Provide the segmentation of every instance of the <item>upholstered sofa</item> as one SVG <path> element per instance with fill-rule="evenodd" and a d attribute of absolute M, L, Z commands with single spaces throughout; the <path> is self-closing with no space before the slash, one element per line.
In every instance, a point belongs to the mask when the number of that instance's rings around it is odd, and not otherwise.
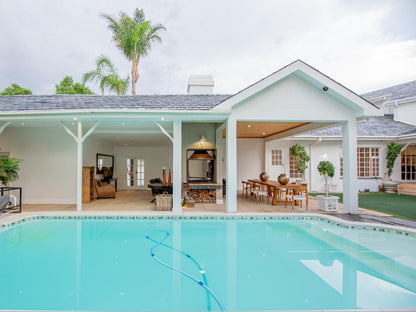
<path fill-rule="evenodd" d="M 114 185 L 110 183 L 108 184 L 103 184 L 99 182 L 95 179 L 94 181 L 94 185 L 96 190 L 97 198 L 116 198 L 116 190 Z"/>

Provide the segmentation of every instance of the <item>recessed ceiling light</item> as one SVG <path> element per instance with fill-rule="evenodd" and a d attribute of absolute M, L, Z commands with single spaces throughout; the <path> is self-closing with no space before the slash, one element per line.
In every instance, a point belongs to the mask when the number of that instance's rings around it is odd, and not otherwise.
<path fill-rule="evenodd" d="M 125 143 L 125 147 L 126 146 L 129 144 Z"/>
<path fill-rule="evenodd" d="M 73 120 L 77 120 L 77 117 L 73 117 Z"/>
<path fill-rule="evenodd" d="M 119 137 L 116 137 L 116 140 L 119 140 Z"/>
<path fill-rule="evenodd" d="M 162 122 L 164 120 L 166 119 L 163 117 L 161 117 Z"/>
<path fill-rule="evenodd" d="M 248 128 L 251 128 L 251 125 L 249 123 Z"/>
<path fill-rule="evenodd" d="M 21 125 L 24 126 L 24 122 L 22 122 Z"/>
<path fill-rule="evenodd" d="M 71 124 L 74 125 L 73 121 Z"/>
<path fill-rule="evenodd" d="M 122 122 L 122 126 L 126 125 L 124 124 L 126 123 Z"/>
<path fill-rule="evenodd" d="M 262 132 L 262 135 L 266 135 L 266 132 Z"/>

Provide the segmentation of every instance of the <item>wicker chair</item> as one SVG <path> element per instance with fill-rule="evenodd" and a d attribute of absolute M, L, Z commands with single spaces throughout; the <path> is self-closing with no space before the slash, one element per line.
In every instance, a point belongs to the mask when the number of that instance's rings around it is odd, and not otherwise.
<path fill-rule="evenodd" d="M 103 184 L 102 186 L 98 185 L 98 183 L 96 179 L 95 178 L 94 183 L 95 187 L 97 196 L 97 199 L 102 198 L 116 198 L 116 190 L 114 185 L 110 183 L 108 184 Z"/>

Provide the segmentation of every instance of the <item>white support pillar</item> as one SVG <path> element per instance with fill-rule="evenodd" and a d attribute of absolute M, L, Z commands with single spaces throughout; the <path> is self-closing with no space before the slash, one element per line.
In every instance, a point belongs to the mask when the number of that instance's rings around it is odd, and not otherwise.
<path fill-rule="evenodd" d="M 221 124 L 216 130 L 216 155 L 217 163 L 216 161 L 217 166 L 216 170 L 217 184 L 222 184 L 223 178 L 223 131 L 225 127 L 225 124 Z M 220 188 L 216 190 L 216 203 L 219 204 L 223 204 L 223 190 L 224 189 Z"/>
<path fill-rule="evenodd" d="M 357 167 L 357 126 L 356 121 L 357 120 L 353 119 L 348 121 L 343 122 L 342 126 L 343 132 L 343 201 L 344 213 L 358 214 L 358 190 Z"/>
<path fill-rule="evenodd" d="M 83 144 L 89 135 L 92 134 L 97 127 L 101 122 L 96 122 L 83 137 L 82 132 L 82 123 L 78 120 L 77 127 L 77 136 L 62 122 L 61 123 L 67 133 L 72 136 L 77 144 L 77 173 L 76 192 L 77 212 L 82 212 L 82 177 L 83 155 Z"/>
<path fill-rule="evenodd" d="M 173 179 L 172 183 L 173 187 L 173 203 L 172 212 L 182 212 L 182 200 L 181 202 L 182 196 L 182 121 L 174 121 L 173 124 Z"/>
<path fill-rule="evenodd" d="M 226 212 L 230 213 L 237 212 L 237 148 L 236 125 L 236 119 L 232 118 L 228 118 L 226 124 L 226 151 L 227 155 L 226 160 L 226 172 L 227 176 L 226 185 Z"/>
<path fill-rule="evenodd" d="M 83 151 L 82 146 L 83 148 L 82 135 L 82 123 L 79 121 L 77 124 L 77 132 L 78 130 L 77 137 L 77 184 L 76 188 L 77 198 L 77 212 L 81 212 L 82 210 L 82 175 Z"/>

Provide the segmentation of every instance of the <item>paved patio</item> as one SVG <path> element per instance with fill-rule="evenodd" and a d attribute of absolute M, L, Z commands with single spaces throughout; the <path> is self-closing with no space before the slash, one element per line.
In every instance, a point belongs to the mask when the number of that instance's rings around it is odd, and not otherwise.
<path fill-rule="evenodd" d="M 118 191 L 116 199 L 98 199 L 90 203 L 83 203 L 83 211 L 156 211 L 155 203 L 151 203 L 153 197 L 150 191 Z M 295 206 L 293 211 L 289 205 L 285 208 L 284 204 L 280 204 L 273 206 L 266 201 L 257 203 L 255 200 L 250 200 L 245 198 L 239 193 L 237 198 L 238 212 L 249 213 L 249 212 L 256 213 L 285 212 L 306 213 L 304 212 L 317 213 L 322 213 L 317 206 L 317 201 L 314 197 L 310 197 L 308 210 L 303 207 Z M 37 204 L 35 205 L 23 205 L 23 212 L 61 211 L 76 211 L 76 205 L 58 205 L 54 205 Z M 225 204 L 202 203 L 197 203 L 194 208 L 183 208 L 183 212 L 226 212 L 226 208 Z M 364 209 L 359 209 L 359 213 L 368 214 L 378 216 L 386 216 L 388 215 Z M 343 206 L 339 203 L 339 212 L 343 212 Z"/>
<path fill-rule="evenodd" d="M 343 219 L 351 221 L 380 223 L 392 225 L 404 226 L 412 228 L 416 228 L 416 222 L 408 220 L 394 218 L 386 214 L 362 208 L 359 208 L 359 214 L 355 215 L 343 214 L 343 206 L 340 202 L 338 213 L 329 213 L 318 210 L 316 198 L 310 196 L 308 210 L 303 207 L 295 206 L 293 212 L 290 205 L 285 208 L 284 204 L 280 204 L 273 206 L 266 201 L 258 203 L 254 200 L 245 199 L 241 194 L 238 194 L 237 201 L 238 209 L 238 213 L 315 213 L 331 215 Z M 153 197 L 150 191 L 118 191 L 116 199 L 99 199 L 92 202 L 83 204 L 83 211 L 88 212 L 149 212 L 156 211 L 155 203 L 151 203 Z M 55 204 L 51 205 L 45 204 L 23 205 L 22 212 L 76 212 L 76 204 Z M 183 213 L 191 213 L 196 212 L 207 213 L 211 212 L 216 213 L 226 212 L 225 204 L 199 203 L 193 208 L 183 208 Z"/>

